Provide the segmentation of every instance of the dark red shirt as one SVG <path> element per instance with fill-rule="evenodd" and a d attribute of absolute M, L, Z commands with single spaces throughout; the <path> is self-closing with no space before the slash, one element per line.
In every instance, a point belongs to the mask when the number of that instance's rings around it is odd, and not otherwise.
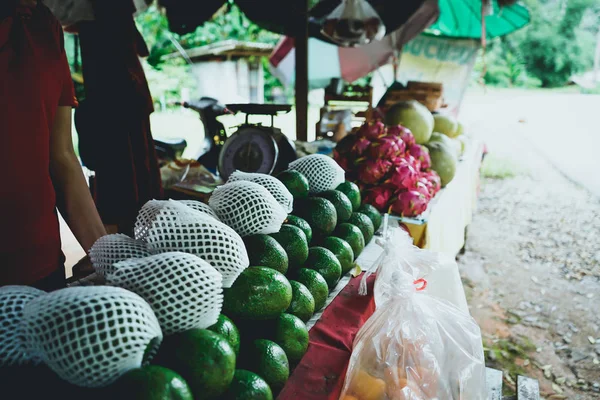
<path fill-rule="evenodd" d="M 59 226 L 56 211 L 56 197 L 49 170 L 50 154 L 50 133 L 58 106 L 76 106 L 76 101 L 68 64 L 65 56 L 62 27 L 45 7 L 41 5 L 34 9 L 18 9 L 16 15 L 0 20 L 0 169 L 2 176 L 0 183 L 0 285 L 13 284 L 32 284 L 62 267 L 62 257 Z"/>

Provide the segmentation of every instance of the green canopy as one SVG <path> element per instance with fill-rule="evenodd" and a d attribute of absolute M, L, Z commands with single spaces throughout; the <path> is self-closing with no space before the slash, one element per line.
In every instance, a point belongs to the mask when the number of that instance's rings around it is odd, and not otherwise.
<path fill-rule="evenodd" d="M 437 22 L 430 26 L 424 33 L 430 35 L 440 36 L 454 38 L 459 38 L 480 39 L 482 30 L 481 26 L 482 4 L 481 0 L 439 0 L 440 16 Z M 524 6 L 518 3 L 501 7 L 498 5 L 496 0 L 492 0 L 492 6 L 491 13 L 485 17 L 486 33 L 486 38 L 492 38 L 506 35 L 523 27 L 530 22 L 530 15 L 528 9 Z"/>

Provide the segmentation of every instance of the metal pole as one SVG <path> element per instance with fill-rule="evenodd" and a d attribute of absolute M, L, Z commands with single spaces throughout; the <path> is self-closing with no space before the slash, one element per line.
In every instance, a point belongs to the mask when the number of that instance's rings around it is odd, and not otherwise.
<path fill-rule="evenodd" d="M 296 118 L 296 140 L 307 141 L 308 137 L 308 43 L 308 16 L 309 4 L 308 0 L 302 0 L 302 17 L 299 19 L 295 37 L 295 96 Z"/>

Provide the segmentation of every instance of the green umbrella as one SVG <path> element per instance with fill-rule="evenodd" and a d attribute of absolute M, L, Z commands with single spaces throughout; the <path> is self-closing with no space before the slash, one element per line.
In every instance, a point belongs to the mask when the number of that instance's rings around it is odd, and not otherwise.
<path fill-rule="evenodd" d="M 428 28 L 424 33 L 430 35 L 440 36 L 454 38 L 459 38 L 480 39 L 482 29 L 481 25 L 482 5 L 482 0 L 439 0 L 440 16 L 437 22 Z M 523 27 L 530 22 L 530 15 L 528 9 L 524 6 L 517 3 L 505 6 L 499 6 L 496 0 L 492 0 L 490 13 L 485 17 L 486 31 L 486 35 L 487 39 L 506 35 Z"/>

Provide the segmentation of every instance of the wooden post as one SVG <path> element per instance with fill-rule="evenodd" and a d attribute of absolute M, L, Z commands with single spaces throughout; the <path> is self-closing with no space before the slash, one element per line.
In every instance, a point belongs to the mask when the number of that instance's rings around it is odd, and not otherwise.
<path fill-rule="evenodd" d="M 296 118 L 296 140 L 307 141 L 308 137 L 308 44 L 308 16 L 309 4 L 308 0 L 302 0 L 302 16 L 298 22 L 299 24 L 296 30 L 295 43 L 295 96 Z"/>

